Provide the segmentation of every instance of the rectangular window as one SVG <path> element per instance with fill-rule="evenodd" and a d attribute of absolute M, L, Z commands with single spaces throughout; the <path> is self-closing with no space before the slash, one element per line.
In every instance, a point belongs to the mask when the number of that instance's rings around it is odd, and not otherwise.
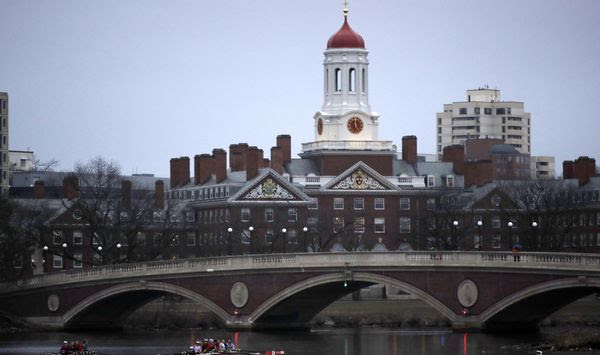
<path fill-rule="evenodd" d="M 188 233 L 187 234 L 187 246 L 195 246 L 196 244 L 196 237 L 194 232 L 190 232 Z"/>
<path fill-rule="evenodd" d="M 186 215 L 187 222 L 193 222 L 195 221 L 194 212 L 192 211 L 188 211 L 187 210 Z"/>
<path fill-rule="evenodd" d="M 82 232 L 78 230 L 74 230 L 73 233 L 73 244 L 76 245 L 81 245 L 82 243 Z"/>
<path fill-rule="evenodd" d="M 296 222 L 297 220 L 297 209 L 295 208 L 289 208 L 288 211 L 288 221 L 291 222 Z"/>
<path fill-rule="evenodd" d="M 344 228 L 344 219 L 343 217 L 335 216 L 333 222 L 333 232 L 336 233 L 342 231 Z"/>
<path fill-rule="evenodd" d="M 506 114 L 506 112 L 505 108 L 497 108 L 496 111 L 496 115 L 502 115 Z"/>
<path fill-rule="evenodd" d="M 447 176 L 446 179 L 446 186 L 450 188 L 453 188 L 454 186 L 454 177 L 452 176 Z"/>
<path fill-rule="evenodd" d="M 500 229 L 500 217 L 498 216 L 493 216 L 492 219 L 492 228 L 498 229 L 499 227 Z"/>
<path fill-rule="evenodd" d="M 433 176 L 427 176 L 427 186 L 430 187 L 434 187 L 435 185 L 435 177 Z"/>
<path fill-rule="evenodd" d="M 342 198 L 334 198 L 334 201 L 333 206 L 334 210 L 343 210 L 344 208 L 344 199 Z"/>
<path fill-rule="evenodd" d="M 384 210 L 385 208 L 384 198 L 375 198 L 374 201 L 374 209 L 377 210 Z"/>
<path fill-rule="evenodd" d="M 273 243 L 273 230 L 269 228 L 269 229 L 266 230 L 265 237 L 265 244 L 269 245 Z"/>
<path fill-rule="evenodd" d="M 436 210 L 435 209 L 436 202 L 435 198 L 428 198 L 426 204 L 426 209 L 430 211 Z"/>
<path fill-rule="evenodd" d="M 491 115 L 492 113 L 492 109 L 490 108 L 484 108 L 484 114 L 487 115 Z"/>
<path fill-rule="evenodd" d="M 63 259 L 62 257 L 57 255 L 53 255 L 53 268 L 58 269 L 62 269 L 63 267 Z"/>
<path fill-rule="evenodd" d="M 273 222 L 274 220 L 274 212 L 273 208 L 266 208 L 265 211 L 265 222 Z"/>
<path fill-rule="evenodd" d="M 54 231 L 52 232 L 53 238 L 53 244 L 56 245 L 61 245 L 62 243 L 62 231 Z"/>
<path fill-rule="evenodd" d="M 480 236 L 478 234 L 474 234 L 476 235 L 473 235 L 473 245 L 474 249 L 480 249 L 481 247 L 481 243 Z"/>
<path fill-rule="evenodd" d="M 474 110 L 474 114 L 475 114 L 479 115 L 480 113 L 480 109 L 479 107 L 475 107 Z"/>
<path fill-rule="evenodd" d="M 362 198 L 354 198 L 354 209 L 357 210 L 363 210 L 364 208 L 364 198 L 360 197 Z"/>
<path fill-rule="evenodd" d="M 587 246 L 586 234 L 582 233 L 581 235 L 580 233 L 580 246 L 584 247 Z"/>
<path fill-rule="evenodd" d="M 249 222 L 250 220 L 250 208 L 241 208 L 241 221 L 244 222 Z"/>
<path fill-rule="evenodd" d="M 354 233 L 360 234 L 365 232 L 365 218 L 363 217 L 356 217 L 354 220 Z"/>
<path fill-rule="evenodd" d="M 75 253 L 73 256 L 73 268 L 82 268 L 82 265 L 83 257 L 82 253 Z"/>
<path fill-rule="evenodd" d="M 493 236 L 492 241 L 492 248 L 493 248 L 497 249 L 501 247 L 501 241 L 500 236 L 501 235 L 497 234 Z"/>
<path fill-rule="evenodd" d="M 467 113 L 467 109 L 465 108 L 459 108 L 459 114 L 462 115 L 466 115 Z"/>
<path fill-rule="evenodd" d="M 318 199 L 316 198 L 312 198 L 310 204 L 309 203 L 308 209 L 315 210 L 319 209 L 318 208 Z"/>
<path fill-rule="evenodd" d="M 385 218 L 374 218 L 374 232 L 377 233 L 385 233 Z"/>
<path fill-rule="evenodd" d="M 410 198 L 400 198 L 400 209 L 405 210 L 410 210 Z M 429 204 L 429 199 L 428 202 Z M 435 200 L 434 201 L 435 203 Z"/>
<path fill-rule="evenodd" d="M 13 267 L 19 269 L 23 267 L 23 256 L 21 255 L 16 255 L 13 261 Z"/>
<path fill-rule="evenodd" d="M 505 110 L 507 110 L 506 113 L 510 115 L 511 113 L 511 108 L 509 107 Z"/>
<path fill-rule="evenodd" d="M 411 218 L 409 217 L 400 217 L 399 222 L 399 232 L 402 233 L 410 233 L 411 229 Z"/>
<path fill-rule="evenodd" d="M 292 245 L 298 244 L 297 231 L 298 230 L 293 229 L 289 229 L 287 233 L 287 240 L 288 244 L 294 244 Z"/>

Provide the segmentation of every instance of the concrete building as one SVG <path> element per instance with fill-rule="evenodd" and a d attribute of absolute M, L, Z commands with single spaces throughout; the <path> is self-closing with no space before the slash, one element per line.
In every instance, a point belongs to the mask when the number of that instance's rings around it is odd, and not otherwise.
<path fill-rule="evenodd" d="M 9 161 L 8 157 L 9 137 L 9 122 L 8 111 L 9 107 L 8 102 L 8 94 L 4 92 L 0 92 L 0 119 L 1 123 L 0 130 L 0 198 L 4 198 L 8 197 L 9 181 Z"/>
<path fill-rule="evenodd" d="M 553 179 L 556 177 L 555 168 L 555 158 L 552 156 L 530 156 L 530 163 L 531 179 Z"/>
<path fill-rule="evenodd" d="M 531 154 L 530 121 L 530 113 L 524 112 L 524 102 L 508 101 L 501 101 L 500 90 L 496 89 L 490 89 L 486 87 L 467 91 L 467 101 L 444 104 L 443 111 L 436 114 L 437 155 L 442 156 L 444 147 L 455 144 L 463 144 L 468 138 L 495 138 L 500 139 L 505 143 L 511 145 L 523 154 Z"/>
<path fill-rule="evenodd" d="M 14 151 L 12 150 L 8 152 L 9 168 L 10 172 L 23 171 L 30 171 L 34 169 L 34 151 Z"/>

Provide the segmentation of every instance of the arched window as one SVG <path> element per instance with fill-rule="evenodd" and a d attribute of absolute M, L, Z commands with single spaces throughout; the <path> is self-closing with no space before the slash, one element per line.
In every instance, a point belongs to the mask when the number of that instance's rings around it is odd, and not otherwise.
<path fill-rule="evenodd" d="M 351 92 L 355 92 L 356 90 L 356 70 L 353 68 L 352 67 L 349 71 L 349 91 Z"/>
<path fill-rule="evenodd" d="M 341 69 L 337 68 L 335 70 L 335 88 L 336 92 L 341 92 L 342 88 Z"/>
<path fill-rule="evenodd" d="M 362 92 L 366 92 L 366 70 L 364 68 L 362 69 L 361 82 Z"/>
<path fill-rule="evenodd" d="M 329 91 L 329 69 L 326 69 L 325 80 L 325 90 L 327 94 Z"/>

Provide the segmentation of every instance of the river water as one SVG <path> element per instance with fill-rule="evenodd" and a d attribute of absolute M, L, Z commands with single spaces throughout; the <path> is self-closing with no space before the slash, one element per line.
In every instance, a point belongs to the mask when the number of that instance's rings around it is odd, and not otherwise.
<path fill-rule="evenodd" d="M 63 340 L 87 340 L 91 348 L 103 354 L 151 355 L 162 354 L 171 354 L 185 350 L 198 338 L 230 338 L 237 341 L 239 348 L 255 350 L 285 350 L 286 354 L 299 355 L 319 354 L 342 355 L 386 355 L 419 355 L 432 354 L 436 355 L 515 354 L 531 354 L 536 352 L 526 345 L 543 341 L 543 335 L 537 334 L 517 335 L 495 335 L 479 333 L 466 334 L 454 333 L 447 329 L 433 330 L 419 330 L 372 328 L 357 328 L 353 329 L 333 329 L 289 332 L 275 331 L 262 332 L 254 331 L 233 332 L 222 330 L 193 330 L 148 332 L 74 333 L 56 332 L 19 334 L 0 337 L 0 354 L 43 354 L 49 351 L 57 352 Z"/>

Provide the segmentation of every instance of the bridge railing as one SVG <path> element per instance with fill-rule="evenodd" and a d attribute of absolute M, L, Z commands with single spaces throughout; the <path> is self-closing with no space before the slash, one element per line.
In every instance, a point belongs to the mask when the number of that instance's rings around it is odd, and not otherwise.
<path fill-rule="evenodd" d="M 407 252 L 369 252 L 269 254 L 171 260 L 126 264 L 118 264 L 84 269 L 63 271 L 41 275 L 11 283 L 0 284 L 0 293 L 22 289 L 44 287 L 67 283 L 90 282 L 123 278 L 141 278 L 161 276 L 173 274 L 198 273 L 240 270 L 254 270 L 288 268 L 330 268 L 334 269 L 358 267 L 364 268 L 391 267 L 417 267 L 422 266 L 451 267 L 507 268 L 569 270 L 600 273 L 600 254 L 505 252 L 468 252 L 446 251 L 409 251 Z"/>

